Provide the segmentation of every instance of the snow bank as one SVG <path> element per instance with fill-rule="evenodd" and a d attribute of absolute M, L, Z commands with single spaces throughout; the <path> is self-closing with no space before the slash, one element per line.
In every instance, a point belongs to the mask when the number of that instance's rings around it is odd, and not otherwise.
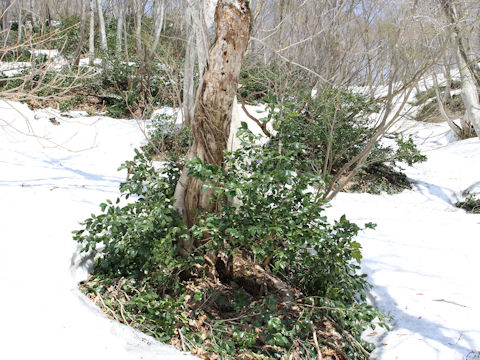
<path fill-rule="evenodd" d="M 15 359 L 47 358 L 52 359 L 182 359 L 191 358 L 136 331 L 110 320 L 77 290 L 77 280 L 85 277 L 89 266 L 88 259 L 83 263 L 77 255 L 77 245 L 71 241 L 71 230 L 78 228 L 78 221 L 97 211 L 99 202 L 118 196 L 118 183 L 127 175 L 116 171 L 121 162 L 131 157 L 133 148 L 144 142 L 141 122 L 95 117 L 84 117 L 80 114 L 63 114 L 54 109 L 30 111 L 25 105 L 13 102 L 0 101 L 0 237 L 2 244 L 0 255 L 0 286 L 5 293 L 0 298 L 2 317 L 0 358 Z M 373 284 L 371 299 L 381 310 L 393 317 L 392 331 L 384 333 L 377 329 L 366 332 L 365 337 L 376 342 L 378 347 L 371 359 L 478 360 L 480 348 L 480 289 L 477 284 L 480 269 L 478 264 L 480 215 L 467 214 L 453 205 L 467 188 L 477 187 L 480 180 L 480 140 L 455 141 L 446 124 L 423 124 L 404 121 L 394 130 L 411 134 L 428 157 L 428 161 L 407 169 L 407 174 L 414 183 L 414 189 L 395 195 L 339 194 L 328 210 L 329 217 L 336 218 L 345 213 L 357 223 L 376 222 L 378 229 L 364 231 L 359 237 L 364 249 L 363 269 Z M 253 132 L 260 135 L 262 129 L 239 110 L 237 120 L 246 121 Z M 262 116 L 263 107 L 247 107 L 252 115 Z M 165 113 L 174 114 L 173 109 L 165 109 Z"/>
<path fill-rule="evenodd" d="M 352 220 L 361 223 L 372 221 L 378 224 L 377 229 L 366 231 L 359 236 L 364 250 L 363 271 L 367 273 L 373 285 L 372 298 L 380 309 L 393 317 L 392 331 L 386 333 L 378 330 L 367 332 L 365 337 L 375 341 L 378 347 L 371 359 L 415 359 L 458 360 L 479 358 L 480 352 L 480 289 L 477 284 L 479 272 L 478 257 L 480 250 L 480 215 L 467 214 L 454 206 L 464 189 L 480 180 L 480 141 L 476 139 L 453 142 L 443 124 L 418 124 L 422 126 L 415 131 L 420 146 L 427 150 L 428 161 L 407 169 L 407 174 L 414 183 L 414 189 L 395 195 L 339 194 L 328 211 L 330 217 L 337 217 L 344 213 Z"/>
<path fill-rule="evenodd" d="M 118 196 L 118 185 L 127 175 L 116 171 L 121 162 L 132 157 L 132 149 L 145 141 L 136 121 L 118 120 L 106 118 L 66 118 L 52 109 L 32 111 L 20 103 L 0 101 L 0 237 L 2 247 L 0 251 L 0 287 L 4 290 L 0 299 L 0 309 L 3 309 L 0 331 L 0 358 L 12 360 L 37 359 L 136 359 L 194 359 L 168 346 L 157 342 L 152 338 L 108 318 L 77 290 L 77 282 L 70 270 L 73 255 L 77 253 L 77 246 L 72 240 L 71 231 L 78 228 L 78 222 L 97 211 L 99 202 Z M 73 274 L 78 276 L 78 268 L 74 268 Z"/>

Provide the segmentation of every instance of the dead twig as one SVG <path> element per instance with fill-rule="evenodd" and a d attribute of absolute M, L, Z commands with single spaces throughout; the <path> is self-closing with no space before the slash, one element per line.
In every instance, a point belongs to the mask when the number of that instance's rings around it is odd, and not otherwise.
<path fill-rule="evenodd" d="M 114 319 L 118 321 L 120 321 L 119 320 L 114 311 L 106 305 L 101 295 L 97 292 L 96 291 L 97 296 L 100 300 L 102 304 L 103 307 L 107 310 L 112 313 Z"/>
<path fill-rule="evenodd" d="M 245 101 L 246 101 L 239 93 L 238 96 L 240 99 L 242 110 L 244 111 L 248 118 L 249 118 L 257 124 L 265 135 L 270 138 L 274 137 L 273 136 L 271 132 L 266 128 L 267 123 L 263 122 L 263 123 L 256 118 L 252 115 L 249 112 L 246 108 Z M 250 95 L 253 95 L 257 93 L 254 93 Z"/>
<path fill-rule="evenodd" d="M 315 348 L 317 352 L 317 360 L 323 360 L 323 357 L 320 350 L 316 333 L 316 330 L 314 330 L 313 333 L 313 339 Z"/>

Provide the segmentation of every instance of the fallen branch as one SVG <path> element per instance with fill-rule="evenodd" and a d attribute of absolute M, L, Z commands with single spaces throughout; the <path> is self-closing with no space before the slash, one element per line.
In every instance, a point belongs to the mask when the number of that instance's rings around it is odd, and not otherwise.
<path fill-rule="evenodd" d="M 316 333 L 316 330 L 314 330 L 313 333 L 313 339 L 315 348 L 317 352 L 317 360 L 323 360 L 323 357 L 320 350 Z"/>

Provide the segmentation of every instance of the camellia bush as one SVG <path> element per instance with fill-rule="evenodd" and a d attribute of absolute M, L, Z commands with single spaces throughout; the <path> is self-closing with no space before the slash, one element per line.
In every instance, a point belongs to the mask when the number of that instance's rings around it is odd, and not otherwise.
<path fill-rule="evenodd" d="M 302 143 L 284 144 L 281 150 L 275 147 L 255 145 L 256 140 L 244 125 L 239 133 L 244 141 L 242 148 L 226 155 L 225 167 L 213 166 L 194 159 L 187 163 L 191 176 L 202 179 L 206 187 L 213 188 L 218 207 L 216 211 L 201 213 L 197 225 L 187 228 L 174 208 L 174 191 L 181 165 L 172 161 L 163 162 L 157 171 L 146 153 L 138 151 L 134 160 L 121 166 L 133 170 L 131 178 L 120 187 L 121 198 L 100 204 L 101 213 L 85 220 L 80 230 L 74 232 L 75 240 L 85 245 L 83 251 L 94 251 L 103 246 L 90 278 L 80 284 L 81 289 L 111 317 L 182 349 L 207 358 L 238 359 L 278 359 L 285 358 L 310 359 L 320 355 L 325 359 L 368 359 L 372 346 L 361 339 L 360 335 L 377 318 L 384 327 L 384 316 L 366 303 L 366 294 L 370 286 L 360 271 L 361 245 L 354 238 L 362 228 L 343 217 L 333 222 L 328 221 L 324 212 L 326 203 L 317 184 L 322 180 L 311 172 L 294 170 L 308 168 L 308 163 L 298 161 L 306 150 Z M 197 246 L 192 253 L 179 255 L 179 239 L 193 240 Z"/>
<path fill-rule="evenodd" d="M 277 135 L 272 138 L 271 146 L 276 147 L 280 144 L 289 146 L 298 143 L 303 146 L 303 151 L 298 153 L 298 164 L 305 166 L 307 171 L 323 174 L 324 183 L 331 181 L 342 167 L 361 153 L 366 148 L 376 132 L 376 115 L 380 110 L 379 104 L 368 96 L 343 89 L 324 87 L 313 97 L 309 94 L 288 102 L 279 103 L 276 96 L 270 93 L 266 100 L 269 114 L 265 121 L 273 122 Z M 386 145 L 378 141 L 361 165 L 360 171 L 349 186 L 350 190 L 377 193 L 381 191 L 393 192 L 409 188 L 409 184 L 399 165 L 404 164 L 411 165 L 415 163 L 425 161 L 426 157 L 419 152 L 411 138 L 404 139 L 400 136 L 394 136 L 394 145 Z M 297 171 L 305 171 L 297 166 Z"/>

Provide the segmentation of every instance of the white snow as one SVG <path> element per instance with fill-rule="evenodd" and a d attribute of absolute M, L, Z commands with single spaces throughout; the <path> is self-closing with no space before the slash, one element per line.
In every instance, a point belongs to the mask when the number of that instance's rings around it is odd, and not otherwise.
<path fill-rule="evenodd" d="M 71 267 L 72 258 L 76 262 L 76 246 L 71 239 L 71 231 L 78 228 L 78 222 L 97 210 L 100 202 L 117 195 L 118 184 L 126 175 L 115 171 L 121 162 L 132 157 L 132 148 L 145 141 L 138 122 L 94 117 L 65 116 L 53 109 L 32 111 L 20 103 L 0 101 L 0 281 L 1 295 L 0 359 L 184 359 L 183 354 L 146 336 L 108 319 L 77 290 L 76 282 L 85 275 L 82 268 Z M 456 141 L 445 124 L 425 124 L 403 121 L 394 130 L 413 134 L 428 158 L 428 162 L 407 168 L 407 174 L 414 182 L 414 189 L 395 195 L 339 194 L 328 210 L 328 217 L 337 218 L 344 213 L 357 223 L 376 222 L 378 229 L 362 232 L 359 238 L 364 250 L 363 268 L 374 286 L 371 293 L 374 304 L 393 317 L 391 332 L 383 332 L 377 329 L 366 332 L 365 337 L 376 341 L 378 346 L 372 359 L 472 360 L 480 358 L 480 289 L 479 285 L 480 215 L 468 214 L 452 205 L 463 196 L 463 192 L 480 181 L 480 140 Z M 252 115 L 261 108 L 250 108 Z"/>
<path fill-rule="evenodd" d="M 99 202 L 116 196 L 119 183 L 126 175 L 116 171 L 121 162 L 132 157 L 132 148 L 143 142 L 143 136 L 135 121 L 116 120 L 105 118 L 65 118 L 52 112 L 59 125 L 51 123 L 52 109 L 33 112 L 18 103 L 0 101 L 0 280 L 1 296 L 0 359 L 18 360 L 31 359 L 168 359 L 192 359 L 169 346 L 158 343 L 151 338 L 109 319 L 77 290 L 78 271 L 72 274 L 70 269 L 72 257 L 76 252 L 76 244 L 72 241 L 71 231 L 79 227 L 78 222 L 97 211 Z"/>
<path fill-rule="evenodd" d="M 32 62 L 0 62 L 0 75 L 11 77 L 15 76 L 21 73 L 23 70 L 32 66 Z"/>
<path fill-rule="evenodd" d="M 59 57 L 61 57 L 60 52 L 56 49 L 32 49 L 28 51 L 34 56 L 40 56 L 44 55 L 45 56 L 49 59 L 53 59 Z"/>
<path fill-rule="evenodd" d="M 90 58 L 81 58 L 79 62 L 79 66 L 90 66 L 89 59 Z M 93 65 L 95 66 L 99 66 L 102 65 L 102 59 L 98 58 L 95 58 L 93 61 Z"/>
<path fill-rule="evenodd" d="M 418 124 L 424 129 L 416 132 L 422 136 L 416 139 L 428 157 L 428 161 L 407 169 L 407 174 L 414 183 L 414 189 L 395 195 L 339 194 L 328 211 L 333 219 L 346 212 L 348 218 L 361 224 L 372 221 L 378 224 L 376 230 L 367 230 L 360 235 L 364 257 L 362 268 L 373 284 L 372 296 L 376 305 L 384 312 L 393 317 L 392 331 L 386 333 L 378 330 L 367 332 L 365 337 L 376 340 L 378 347 L 371 359 L 385 360 L 406 359 L 473 359 L 480 356 L 480 288 L 478 284 L 480 265 L 478 258 L 480 251 L 480 215 L 467 214 L 453 205 L 462 197 L 463 191 L 480 180 L 480 140 L 476 139 L 453 142 L 447 124 Z"/>

